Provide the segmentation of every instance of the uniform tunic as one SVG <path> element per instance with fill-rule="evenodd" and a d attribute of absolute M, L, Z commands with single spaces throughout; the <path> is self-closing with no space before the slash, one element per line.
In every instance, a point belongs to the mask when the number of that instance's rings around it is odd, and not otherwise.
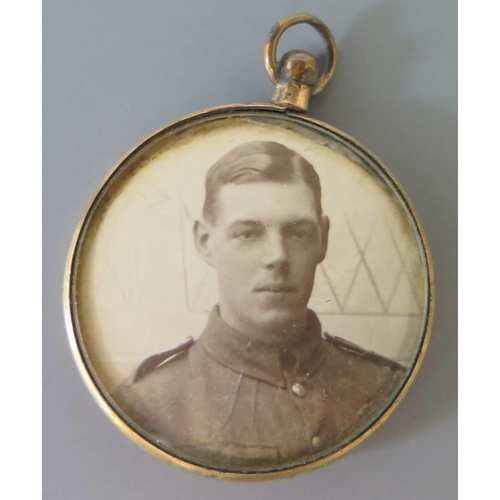
<path fill-rule="evenodd" d="M 210 314 L 207 326 L 199 338 L 156 367 L 151 368 L 151 360 L 146 360 L 130 380 L 122 384 L 114 398 L 127 415 L 156 442 L 180 457 L 218 467 L 251 466 L 276 466 L 288 464 L 317 455 L 350 439 L 389 404 L 396 388 L 403 379 L 404 371 L 400 365 L 335 337 L 324 338 L 318 318 L 312 311 L 308 311 L 308 327 L 300 341 L 286 348 L 273 347 L 254 340 L 234 330 L 223 321 L 216 306 Z"/>

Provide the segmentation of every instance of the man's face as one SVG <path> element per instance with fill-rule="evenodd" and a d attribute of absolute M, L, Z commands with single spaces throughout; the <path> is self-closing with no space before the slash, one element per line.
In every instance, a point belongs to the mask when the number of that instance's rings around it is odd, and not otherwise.
<path fill-rule="evenodd" d="M 220 300 L 221 314 L 230 320 L 232 326 L 243 325 L 251 331 L 262 332 L 270 342 L 273 335 L 278 336 L 296 322 L 303 321 L 313 285 L 316 266 L 322 261 L 326 252 L 328 229 L 328 217 L 320 217 L 315 209 L 314 196 L 310 187 L 302 181 L 295 181 L 287 184 L 272 182 L 260 182 L 223 186 L 219 193 L 214 225 L 206 225 L 203 238 L 199 227 L 198 245 L 203 257 L 217 272 Z"/>

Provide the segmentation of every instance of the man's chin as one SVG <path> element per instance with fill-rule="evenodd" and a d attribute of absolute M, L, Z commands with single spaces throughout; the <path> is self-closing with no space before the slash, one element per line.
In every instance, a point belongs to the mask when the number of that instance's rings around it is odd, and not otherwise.
<path fill-rule="evenodd" d="M 257 315 L 257 322 L 264 331 L 276 331 L 277 334 L 281 331 L 286 335 L 286 331 L 292 328 L 296 328 L 301 321 L 305 316 L 306 309 L 304 307 L 302 312 L 300 309 L 291 311 L 287 309 L 272 308 L 274 309 L 264 310 Z"/>

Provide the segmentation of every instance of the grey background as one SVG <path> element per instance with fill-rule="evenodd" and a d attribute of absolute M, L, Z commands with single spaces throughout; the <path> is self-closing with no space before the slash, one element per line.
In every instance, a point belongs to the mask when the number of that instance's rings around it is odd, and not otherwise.
<path fill-rule="evenodd" d="M 455 0 L 315 0 L 299 1 L 285 0 L 111 1 L 44 0 L 44 254 L 43 258 L 44 370 L 44 493 L 46 499 L 240 499 L 421 499 L 456 499 L 457 370 L 456 193 L 457 135 L 457 11 Z M 65 335 L 61 303 L 61 287 L 66 254 L 74 228 L 102 178 L 123 153 L 155 129 L 186 114 L 212 106 L 240 102 L 268 101 L 274 90 L 263 68 L 261 52 L 269 29 L 277 19 L 294 12 L 306 12 L 320 17 L 332 30 L 338 43 L 339 62 L 333 83 L 313 100 L 308 114 L 333 125 L 358 139 L 382 159 L 403 185 L 417 209 L 428 236 L 436 271 L 437 312 L 428 353 L 411 391 L 387 423 L 365 443 L 339 461 L 323 469 L 285 480 L 254 484 L 232 483 L 199 477 L 157 460 L 132 443 L 109 421 L 93 401 L 78 374 Z M 312 30 L 297 26 L 285 35 L 279 51 L 302 47 L 319 55 L 322 44 Z"/>

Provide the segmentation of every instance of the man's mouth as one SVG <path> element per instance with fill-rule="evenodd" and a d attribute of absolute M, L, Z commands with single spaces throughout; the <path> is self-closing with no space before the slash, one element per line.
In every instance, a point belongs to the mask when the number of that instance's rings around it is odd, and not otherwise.
<path fill-rule="evenodd" d="M 263 286 L 255 288 L 254 292 L 261 292 L 282 293 L 291 293 L 297 291 L 297 288 L 294 286 L 286 284 L 268 284 Z"/>

